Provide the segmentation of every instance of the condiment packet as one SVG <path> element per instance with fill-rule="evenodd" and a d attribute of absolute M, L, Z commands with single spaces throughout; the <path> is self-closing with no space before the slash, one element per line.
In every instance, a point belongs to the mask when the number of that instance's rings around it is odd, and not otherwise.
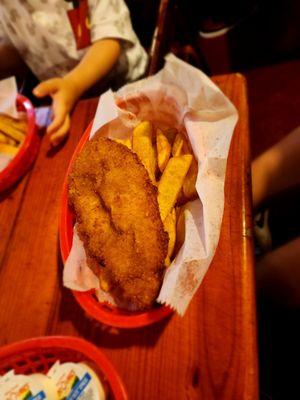
<path fill-rule="evenodd" d="M 47 375 L 39 373 L 30 374 L 30 375 L 15 374 L 13 369 L 0 378 L 0 400 L 10 400 L 14 399 L 19 400 L 59 400 L 63 399 L 74 400 L 106 400 L 106 392 L 100 380 L 92 368 L 84 363 L 60 363 L 58 360 L 50 369 Z"/>
<path fill-rule="evenodd" d="M 59 399 L 78 400 L 76 399 L 87 400 L 105 400 L 106 396 L 105 391 L 99 379 L 93 370 L 83 363 L 73 363 L 69 362 L 65 363 L 56 362 L 49 371 L 47 375 L 52 381 L 56 387 Z"/>
<path fill-rule="evenodd" d="M 11 371 L 1 378 L 0 395 L 0 400 L 9 400 L 13 399 L 20 400 L 26 399 L 31 400 L 57 400 L 56 392 L 50 391 L 42 384 L 40 379 L 35 379 L 35 376 L 27 375 L 15 374 L 14 371 Z"/>

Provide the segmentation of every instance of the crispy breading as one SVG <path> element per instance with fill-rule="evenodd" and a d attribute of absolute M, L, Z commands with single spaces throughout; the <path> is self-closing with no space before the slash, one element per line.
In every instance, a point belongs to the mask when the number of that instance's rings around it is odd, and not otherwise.
<path fill-rule="evenodd" d="M 88 255 L 98 262 L 104 280 L 112 286 L 110 291 L 117 299 L 128 301 L 139 309 L 149 308 L 157 298 L 162 282 L 164 270 L 164 261 L 167 255 L 168 243 L 168 236 L 163 227 L 159 212 L 156 187 L 152 184 L 145 168 L 134 153 L 124 146 L 111 140 L 96 135 L 93 139 L 88 142 L 74 163 L 69 179 L 69 200 L 76 214 L 79 235 L 83 242 Z"/>

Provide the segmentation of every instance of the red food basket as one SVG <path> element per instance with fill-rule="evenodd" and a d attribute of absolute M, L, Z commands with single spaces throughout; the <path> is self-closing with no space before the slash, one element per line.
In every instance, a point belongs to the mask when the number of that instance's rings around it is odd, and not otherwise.
<path fill-rule="evenodd" d="M 83 292 L 73 291 L 76 300 L 89 316 L 107 325 L 122 328 L 136 328 L 146 326 L 162 320 L 172 314 L 172 309 L 165 306 L 156 305 L 148 311 L 138 312 L 125 311 L 117 307 L 114 307 L 105 303 L 100 303 L 96 298 L 94 294 L 94 290 Z M 88 139 L 92 125 L 92 122 L 85 132 L 77 146 L 69 165 L 63 187 L 62 198 L 60 221 L 60 245 L 63 261 L 65 262 L 71 250 L 73 237 L 73 229 L 75 218 L 68 205 L 68 198 L 67 177 L 72 167 L 74 161 L 76 157 L 80 152 Z"/>
<path fill-rule="evenodd" d="M 4 191 L 10 187 L 20 179 L 29 169 L 37 156 L 40 144 L 40 139 L 37 128 L 35 122 L 35 112 L 33 107 L 31 103 L 27 98 L 22 95 L 17 95 L 17 107 L 18 111 L 25 111 L 27 115 L 28 127 L 28 131 L 25 138 L 24 142 L 22 146 L 16 155 L 7 166 L 5 169 L 0 172 L 0 192 Z"/>
<path fill-rule="evenodd" d="M 7 372 L 13 369 L 18 374 L 46 373 L 56 361 L 65 362 L 87 362 L 89 366 L 92 363 L 92 367 L 98 375 L 103 377 L 104 383 L 106 383 L 112 399 L 117 400 L 127 400 L 128 398 L 125 388 L 119 376 L 111 363 L 99 349 L 90 343 L 80 338 L 60 336 L 50 336 L 46 337 L 35 338 L 19 342 L 0 348 L 0 375 L 4 375 Z"/>

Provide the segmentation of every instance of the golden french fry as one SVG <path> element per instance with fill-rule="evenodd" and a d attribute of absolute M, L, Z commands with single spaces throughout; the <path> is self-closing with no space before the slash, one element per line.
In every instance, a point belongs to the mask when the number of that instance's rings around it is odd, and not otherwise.
<path fill-rule="evenodd" d="M 175 246 L 176 252 L 180 249 L 184 242 L 185 238 L 185 218 L 183 210 L 179 207 L 175 210 L 177 211 L 177 215 L 176 234 L 176 244 Z"/>
<path fill-rule="evenodd" d="M 4 135 L 1 131 L 0 134 L 0 143 L 4 143 L 4 144 L 8 143 L 8 141 L 6 135 Z"/>
<path fill-rule="evenodd" d="M 168 252 L 167 256 L 170 260 L 171 258 L 174 250 L 176 239 L 176 211 L 174 207 L 169 214 L 167 216 L 164 221 L 164 230 L 168 233 L 169 239 L 168 248 Z"/>
<path fill-rule="evenodd" d="M 23 133 L 24 134 L 26 134 L 28 129 L 28 125 L 26 119 L 16 119 L 9 116 L 5 114 L 0 114 L 0 121 L 6 125 L 8 125 Z"/>
<path fill-rule="evenodd" d="M 174 141 L 175 138 L 178 132 L 179 131 L 175 128 L 170 128 L 166 130 L 165 129 L 164 134 L 168 140 L 171 146 L 173 145 Z"/>
<path fill-rule="evenodd" d="M 25 134 L 20 130 L 16 129 L 15 126 L 12 125 L 7 122 L 7 121 L 0 118 L 0 130 L 8 136 L 19 142 L 22 142 L 24 138 Z"/>
<path fill-rule="evenodd" d="M 6 135 L 0 131 L 0 143 L 2 143 L 17 147 L 19 147 L 16 141 L 10 137 Z"/>
<path fill-rule="evenodd" d="M 191 154 L 191 152 L 189 148 L 188 143 L 186 139 L 183 134 L 179 133 L 178 133 L 175 138 L 172 149 L 172 155 L 175 156 L 179 156 L 185 154 Z"/>
<path fill-rule="evenodd" d="M 181 189 L 183 185 L 184 179 L 190 167 L 192 160 L 193 156 L 188 154 L 189 155 L 184 155 L 170 158 L 168 163 L 158 184 L 158 202 L 162 221 L 164 221 L 167 216 L 175 204 Z"/>
<path fill-rule="evenodd" d="M 20 147 L 20 144 L 23 142 L 21 142 L 18 144 L 14 139 L 10 138 L 9 137 L 7 142 L 8 144 L 16 147 Z"/>
<path fill-rule="evenodd" d="M 156 174 L 156 152 L 154 146 L 152 145 L 153 129 L 152 124 L 148 121 L 143 121 L 133 130 L 132 147 L 133 151 L 136 153 L 148 172 L 150 178 L 152 183 L 156 184 L 155 172 Z"/>
<path fill-rule="evenodd" d="M 115 138 L 114 141 L 118 143 L 122 144 L 131 150 L 132 149 L 132 145 L 131 140 L 130 138 L 123 139 L 119 139 Z"/>
<path fill-rule="evenodd" d="M 171 146 L 167 138 L 164 134 L 160 129 L 157 129 L 156 138 L 157 154 L 158 166 L 160 171 L 163 172 L 167 164 L 170 157 L 171 151 Z"/>
<path fill-rule="evenodd" d="M 4 153 L 5 154 L 15 156 L 17 153 L 19 149 L 18 147 L 12 146 L 8 144 L 0 143 L 0 153 Z"/>
<path fill-rule="evenodd" d="M 171 261 L 169 257 L 170 256 L 167 256 L 164 263 L 165 267 L 167 268 L 171 265 Z"/>
<path fill-rule="evenodd" d="M 178 156 L 182 153 L 181 152 L 183 145 L 183 136 L 179 133 L 178 133 L 175 138 L 174 141 L 172 148 L 172 155 L 174 156 Z"/>
<path fill-rule="evenodd" d="M 197 193 L 195 185 L 196 185 L 197 176 L 198 172 L 198 166 L 197 162 L 193 156 L 193 159 L 190 167 L 184 181 L 183 186 L 183 193 L 187 200 L 190 200 L 196 197 L 197 197 Z"/>

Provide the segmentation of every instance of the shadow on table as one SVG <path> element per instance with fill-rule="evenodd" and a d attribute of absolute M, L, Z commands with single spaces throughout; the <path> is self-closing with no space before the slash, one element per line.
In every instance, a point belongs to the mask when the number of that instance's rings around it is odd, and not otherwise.
<path fill-rule="evenodd" d="M 172 316 L 172 315 L 157 323 L 145 327 L 132 329 L 121 329 L 104 325 L 88 316 L 76 301 L 71 290 L 64 287 L 62 281 L 63 267 L 63 263 L 58 245 L 57 260 L 61 295 L 61 301 L 59 307 L 59 321 L 70 321 L 79 335 L 97 345 L 101 345 L 101 347 L 114 348 L 118 348 L 134 346 L 138 345 L 142 347 L 153 347 L 156 343 L 163 332 Z"/>
<path fill-rule="evenodd" d="M 299 377 L 299 368 L 294 366 L 299 365 L 300 349 L 299 339 L 300 333 L 300 309 L 290 309 L 281 307 L 272 303 L 261 295 L 258 302 L 258 319 L 260 370 L 260 382 L 261 392 L 267 395 L 261 399 L 283 400 L 300 398 Z"/>
<path fill-rule="evenodd" d="M 49 158 L 53 158 L 65 145 L 68 140 L 69 136 L 66 136 L 62 141 L 62 142 L 55 146 L 52 146 L 50 143 L 49 139 L 48 137 L 49 145 L 49 149 L 47 150 L 46 157 Z"/>
<path fill-rule="evenodd" d="M 20 179 L 10 187 L 4 191 L 0 193 L 0 203 L 7 199 L 12 198 L 12 197 L 14 193 L 21 181 L 21 179 Z"/>

